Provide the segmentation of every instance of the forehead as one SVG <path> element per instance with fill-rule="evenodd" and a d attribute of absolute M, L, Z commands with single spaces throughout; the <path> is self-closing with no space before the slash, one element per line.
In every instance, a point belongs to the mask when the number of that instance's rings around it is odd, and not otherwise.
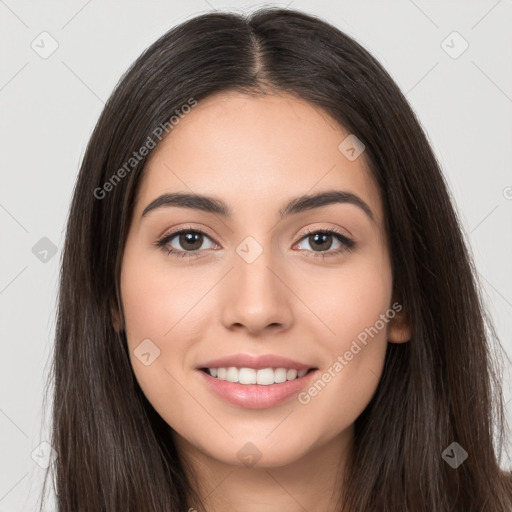
<path fill-rule="evenodd" d="M 350 134 L 320 108 L 301 99 L 286 95 L 261 95 L 251 96 L 236 92 L 221 92 L 202 100 L 186 114 L 182 115 L 167 137 L 160 142 L 150 155 L 145 167 L 139 190 L 136 208 L 139 216 L 147 203 L 162 193 L 178 191 L 220 197 L 236 210 L 236 205 L 257 213 L 263 206 L 278 210 L 286 198 L 335 189 L 355 193 L 370 205 L 378 222 L 383 222 L 379 190 L 364 158 L 364 152 L 353 161 L 338 147 Z"/>

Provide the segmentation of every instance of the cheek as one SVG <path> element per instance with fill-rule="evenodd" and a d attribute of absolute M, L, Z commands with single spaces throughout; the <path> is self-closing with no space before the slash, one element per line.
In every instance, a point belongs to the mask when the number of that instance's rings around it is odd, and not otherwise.
<path fill-rule="evenodd" d="M 299 290 L 300 295 L 315 314 L 318 321 L 314 323 L 322 330 L 324 334 L 321 339 L 331 348 L 330 352 L 343 352 L 349 348 L 352 341 L 357 338 L 359 334 L 372 327 L 389 308 L 392 294 L 392 280 L 390 268 L 385 258 L 372 258 L 353 259 L 353 264 L 340 266 L 338 270 L 314 274 L 305 280 Z M 380 338 L 386 338 L 387 324 L 378 323 Z"/>
<path fill-rule="evenodd" d="M 126 251 L 121 274 L 121 293 L 126 325 L 126 332 L 131 363 L 136 377 L 145 395 L 158 411 L 164 408 L 166 396 L 170 393 L 174 396 L 177 403 L 183 400 L 186 404 L 186 396 L 182 397 L 181 388 L 174 377 L 181 377 L 188 365 L 193 364 L 190 360 L 190 351 L 195 339 L 194 332 L 204 327 L 205 317 L 202 299 L 212 286 L 212 277 L 200 272 L 191 270 L 178 271 L 175 266 L 169 265 L 165 258 L 159 255 L 152 257 L 139 253 L 135 246 Z M 153 362 L 146 366 L 139 357 L 143 353 L 148 353 Z"/>
<path fill-rule="evenodd" d="M 381 264 L 375 264 L 375 260 L 364 261 L 341 270 L 334 278 L 332 274 L 324 281 L 316 284 L 323 284 L 322 291 L 315 287 L 316 293 L 309 293 L 309 300 L 319 308 L 316 312 L 320 320 L 315 328 L 318 332 L 322 331 L 322 336 L 316 336 L 323 352 L 330 355 L 321 371 L 318 378 L 299 400 L 304 406 L 310 406 L 316 411 L 329 411 L 329 423 L 333 432 L 348 425 L 356 419 L 369 403 L 377 387 L 381 375 L 387 347 L 387 328 L 389 319 L 392 283 L 390 270 L 383 259 Z"/>
<path fill-rule="evenodd" d="M 140 256 L 135 253 L 125 258 L 121 280 L 121 292 L 127 327 L 133 341 L 146 338 L 154 338 L 160 340 L 166 340 L 172 337 L 174 331 L 185 316 L 188 318 L 193 309 L 207 289 L 208 282 L 200 273 L 189 271 L 181 272 L 171 268 L 160 255 L 150 259 Z"/>
<path fill-rule="evenodd" d="M 374 377 L 376 381 L 381 371 L 387 346 L 387 330 L 392 287 L 390 271 L 386 266 L 361 265 L 346 280 L 343 295 L 338 302 L 338 314 L 335 320 L 335 331 L 340 333 L 337 342 L 337 352 L 346 355 L 345 359 L 348 363 L 344 370 L 353 377 L 357 376 L 363 386 Z"/>

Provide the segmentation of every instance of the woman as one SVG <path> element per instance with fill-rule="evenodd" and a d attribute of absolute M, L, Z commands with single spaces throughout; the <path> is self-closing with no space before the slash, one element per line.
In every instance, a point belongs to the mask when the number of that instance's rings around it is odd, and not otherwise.
<path fill-rule="evenodd" d="M 74 190 L 63 255 L 53 376 L 55 380 L 52 444 L 59 456 L 54 463 L 58 510 L 93 511 L 275 510 L 362 511 L 511 511 L 512 477 L 498 466 L 504 424 L 502 395 L 492 351 L 495 335 L 481 302 L 473 268 L 442 173 L 419 123 L 398 87 L 377 61 L 355 41 L 318 18 L 293 10 L 263 9 L 247 17 L 226 13 L 200 15 L 169 31 L 142 54 L 123 77 L 107 103 L 90 140 Z"/>

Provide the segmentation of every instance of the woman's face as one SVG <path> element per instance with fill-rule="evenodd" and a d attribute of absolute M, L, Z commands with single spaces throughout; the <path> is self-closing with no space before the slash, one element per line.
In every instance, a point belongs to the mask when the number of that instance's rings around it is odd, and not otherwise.
<path fill-rule="evenodd" d="M 122 263 L 121 290 L 131 362 L 138 382 L 150 403 L 175 432 L 177 441 L 201 454 L 228 464 L 241 465 L 256 461 L 261 466 L 280 466 L 306 457 L 330 444 L 349 442 L 354 421 L 369 403 L 381 376 L 387 343 L 406 341 L 410 333 L 391 318 L 400 316 L 392 302 L 392 276 L 379 191 L 364 163 L 365 154 L 332 119 L 313 105 L 286 95 L 252 97 L 236 93 L 220 93 L 200 101 L 151 153 L 139 191 Z M 214 360 L 238 355 L 283 357 L 291 361 L 230 361 L 214 365 L 232 369 L 216 373 L 247 382 L 279 381 L 273 384 L 236 384 L 210 376 L 202 369 Z M 196 199 L 157 205 L 143 215 L 145 208 L 163 194 L 192 194 Z M 300 368 L 316 370 L 287 383 L 278 382 Z M 258 368 L 285 368 L 276 372 L 257 372 Z M 302 199 L 330 192 L 323 200 Z M 212 211 L 210 201 L 198 199 L 206 195 L 217 209 Z M 119 328 L 119 316 L 114 312 L 114 325 Z"/>

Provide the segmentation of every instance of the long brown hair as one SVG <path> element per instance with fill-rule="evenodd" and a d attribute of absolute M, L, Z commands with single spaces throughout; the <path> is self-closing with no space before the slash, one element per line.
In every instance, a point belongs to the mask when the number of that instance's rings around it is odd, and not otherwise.
<path fill-rule="evenodd" d="M 394 281 L 394 296 L 400 298 L 412 326 L 413 337 L 407 344 L 388 344 L 384 371 L 376 393 L 355 424 L 355 440 L 338 509 L 353 512 L 471 512 L 509 512 L 512 508 L 512 476 L 499 468 L 505 431 L 503 395 L 500 388 L 498 356 L 492 349 L 501 348 L 481 298 L 480 287 L 445 180 L 425 134 L 401 91 L 376 59 L 352 38 L 316 17 L 293 10 L 266 8 L 247 16 L 219 12 L 197 16 L 170 30 L 149 47 L 124 74 L 105 106 L 87 146 L 73 194 L 62 257 L 55 348 L 50 377 L 54 380 L 51 443 L 58 455 L 53 466 L 58 512 L 144 512 L 187 511 L 194 490 L 170 436 L 170 428 L 147 401 L 135 378 L 129 361 L 125 332 L 117 333 L 112 326 L 111 305 L 123 311 L 119 290 L 120 264 L 134 203 L 146 157 L 126 165 L 132 156 L 192 98 L 198 102 L 216 92 L 232 90 L 257 95 L 269 90 L 286 92 L 320 107 L 365 144 L 365 157 L 382 194 Z M 454 469 L 441 454 L 455 441 L 468 453 L 468 459 Z"/>

